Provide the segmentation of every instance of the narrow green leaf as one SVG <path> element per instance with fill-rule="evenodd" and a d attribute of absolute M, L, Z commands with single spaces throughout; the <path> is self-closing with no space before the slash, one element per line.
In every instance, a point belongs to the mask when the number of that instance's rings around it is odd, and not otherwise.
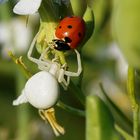
<path fill-rule="evenodd" d="M 115 127 L 118 132 L 126 139 L 124 140 L 133 140 L 133 137 L 127 133 L 127 132 L 122 129 L 117 125 L 115 123 Z"/>
<path fill-rule="evenodd" d="M 135 69 L 133 67 L 129 66 L 128 69 L 128 74 L 127 87 L 128 93 L 130 100 L 133 113 L 133 132 L 134 138 L 135 140 L 139 140 L 139 103 L 138 105 L 135 93 Z"/>
<path fill-rule="evenodd" d="M 87 41 L 91 36 L 93 34 L 94 28 L 94 15 L 93 10 L 89 7 L 88 6 L 84 14 L 83 19 L 85 20 L 86 24 L 86 35 L 84 40 L 83 43 L 87 42 Z"/>
<path fill-rule="evenodd" d="M 140 56 L 140 38 L 139 40 L 140 34 L 140 13 L 140 1 L 138 0 L 133 1 L 131 0 L 114 0 L 113 7 L 112 22 L 112 26 L 114 38 L 118 41 L 119 46 L 129 64 L 134 67 L 140 69 L 140 62 L 139 64 Z"/>
<path fill-rule="evenodd" d="M 88 96 L 86 102 L 86 140 L 117 140 L 121 140 L 115 131 L 114 126 L 114 120 L 110 112 L 106 106 L 100 98 L 96 96 Z"/>
<path fill-rule="evenodd" d="M 100 85 L 102 92 L 101 91 L 103 98 L 104 96 L 105 102 L 106 103 L 108 107 L 111 111 L 117 124 L 128 133 L 129 133 L 131 136 L 133 131 L 132 124 L 132 123 L 122 112 L 110 99 L 107 95 L 107 94 L 104 89 L 102 84 L 100 84 Z"/>
<path fill-rule="evenodd" d="M 82 17 L 86 9 L 86 7 L 87 5 L 85 0 L 71 0 L 71 5 L 73 12 L 73 13 L 75 16 L 79 16 Z"/>
<path fill-rule="evenodd" d="M 28 125 L 29 123 L 29 115 L 30 117 L 29 108 L 27 104 L 26 105 L 20 106 L 17 107 L 17 130 L 18 130 L 17 133 L 17 139 L 24 140 L 29 140 L 30 138 L 30 133 Z M 16 86 L 17 84 L 16 90 L 18 96 L 21 92 L 25 84 L 26 79 L 25 78 L 21 73 L 19 70 L 17 70 L 16 75 Z"/>

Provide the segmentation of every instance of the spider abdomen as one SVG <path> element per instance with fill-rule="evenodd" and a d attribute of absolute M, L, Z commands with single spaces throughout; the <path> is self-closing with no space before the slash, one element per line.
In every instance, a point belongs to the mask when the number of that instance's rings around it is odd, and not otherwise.
<path fill-rule="evenodd" d="M 59 94 L 59 88 L 58 83 L 54 76 L 48 72 L 44 71 L 40 71 L 31 77 L 27 82 L 24 89 L 24 92 L 29 103 L 35 107 L 41 109 L 46 109 L 51 107 L 57 102 Z"/>

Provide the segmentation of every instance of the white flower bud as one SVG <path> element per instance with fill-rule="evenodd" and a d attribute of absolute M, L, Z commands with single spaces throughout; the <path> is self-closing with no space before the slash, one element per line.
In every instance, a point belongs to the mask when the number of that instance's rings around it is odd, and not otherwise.
<path fill-rule="evenodd" d="M 37 12 L 41 4 L 42 0 L 20 0 L 15 6 L 13 10 L 14 12 L 15 13 L 21 15 L 28 15 L 33 14 Z"/>

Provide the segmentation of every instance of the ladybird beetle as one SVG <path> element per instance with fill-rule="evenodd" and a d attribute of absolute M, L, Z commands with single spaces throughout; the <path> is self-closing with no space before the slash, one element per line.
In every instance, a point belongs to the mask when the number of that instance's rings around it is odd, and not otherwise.
<path fill-rule="evenodd" d="M 55 34 L 56 39 L 53 40 L 54 44 L 55 44 L 54 47 L 56 50 L 63 51 L 67 50 L 74 49 L 80 44 L 84 37 L 85 33 L 85 24 L 84 20 L 80 17 L 76 16 L 69 16 L 71 17 L 67 17 L 61 20 L 59 24 L 56 29 Z"/>

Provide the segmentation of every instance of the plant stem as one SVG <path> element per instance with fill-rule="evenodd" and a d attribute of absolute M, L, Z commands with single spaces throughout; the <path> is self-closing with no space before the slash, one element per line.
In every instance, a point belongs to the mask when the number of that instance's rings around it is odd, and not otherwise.
<path fill-rule="evenodd" d="M 59 57 L 61 65 L 66 64 L 66 62 L 64 52 L 59 51 L 55 50 L 55 54 Z"/>
<path fill-rule="evenodd" d="M 133 112 L 133 119 L 134 123 L 133 121 L 134 125 L 134 129 L 133 127 L 134 131 L 134 138 L 135 140 L 139 140 L 139 106 L 137 105 L 136 104 Z"/>
<path fill-rule="evenodd" d="M 69 87 L 68 88 L 69 92 L 74 94 L 75 96 L 80 102 L 84 107 L 85 105 L 85 96 L 81 89 L 79 88 L 71 81 Z"/>
<path fill-rule="evenodd" d="M 65 104 L 66 103 L 61 102 L 60 100 L 57 104 L 57 106 L 61 108 L 66 111 L 79 116 L 85 117 L 85 112 L 81 110 L 77 109 Z"/>
<path fill-rule="evenodd" d="M 11 18 L 11 13 L 9 12 L 10 10 L 8 4 L 9 3 L 4 3 L 6 4 L 1 4 L 0 7 L 0 20 L 3 21 L 9 21 Z"/>
<path fill-rule="evenodd" d="M 136 100 L 135 91 L 135 72 L 134 68 L 129 66 L 128 71 L 128 78 L 127 85 L 128 93 L 131 103 L 133 114 L 133 130 L 134 140 L 139 140 L 139 125 L 138 127 L 139 123 L 139 106 Z"/>
<path fill-rule="evenodd" d="M 115 125 L 115 129 L 127 140 L 133 140 L 133 137 L 130 135 L 120 127 L 116 124 Z"/>
<path fill-rule="evenodd" d="M 25 75 L 28 80 L 32 75 L 30 71 L 29 71 L 25 65 L 22 60 L 22 57 L 17 58 L 10 50 L 8 53 L 8 54 L 11 58 L 20 68 Z"/>
<path fill-rule="evenodd" d="M 24 140 L 28 140 L 30 139 L 30 135 L 28 129 L 29 131 L 29 109 L 27 104 L 23 106 L 19 106 L 17 109 L 18 122 L 17 133 L 18 133 L 17 136 L 18 138 L 16 139 Z M 17 88 L 16 86 L 17 90 L 16 88 L 17 91 L 17 95 L 19 95 L 23 88 L 25 84 L 25 80 L 26 81 L 24 76 L 22 76 L 19 70 L 17 70 L 16 75 L 16 82 Z"/>

